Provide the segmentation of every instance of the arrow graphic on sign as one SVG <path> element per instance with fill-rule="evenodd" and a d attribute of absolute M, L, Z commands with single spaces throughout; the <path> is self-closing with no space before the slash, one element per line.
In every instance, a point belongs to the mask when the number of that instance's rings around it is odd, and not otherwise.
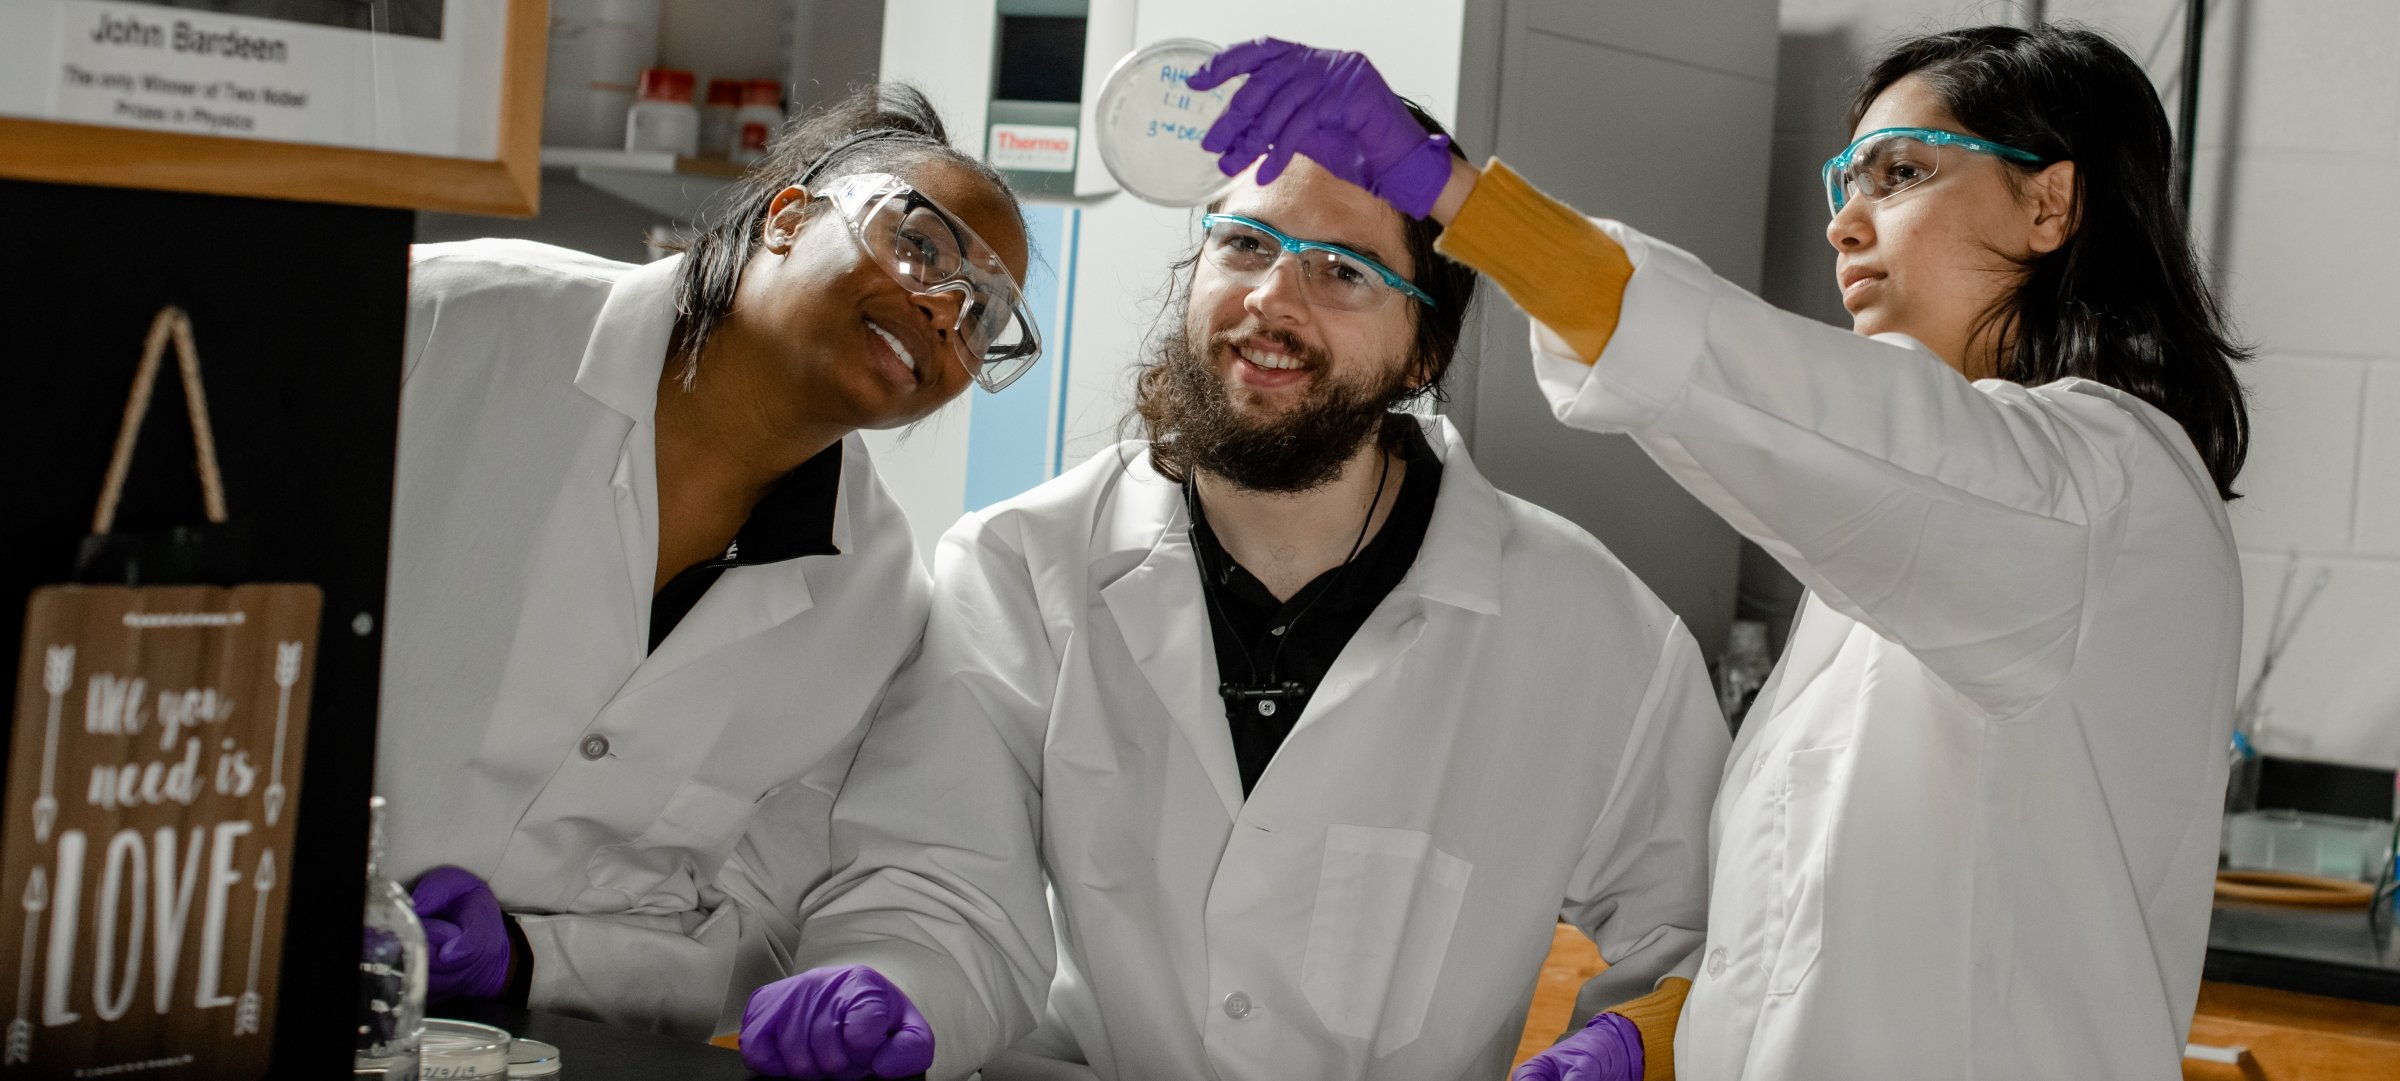
<path fill-rule="evenodd" d="M 33 1030 L 26 1013 L 33 993 L 31 988 L 36 946 L 35 941 L 40 918 L 48 903 L 46 874 L 43 868 L 37 866 L 32 871 L 22 905 L 26 914 L 24 937 L 20 958 L 20 975 L 15 1016 L 7 1028 L 5 1054 L 0 1056 L 0 1062 L 11 1064 L 29 1061 Z"/>
<path fill-rule="evenodd" d="M 57 742 L 64 694 L 71 685 L 75 647 L 70 645 L 46 648 L 44 685 L 49 697 L 49 704 L 40 793 L 33 805 L 34 829 L 36 843 L 47 843 L 57 812 L 57 802 L 54 796 L 54 779 Z"/>
<path fill-rule="evenodd" d="M 261 997 L 257 990 L 264 938 L 268 896 L 276 883 L 276 868 L 272 848 L 262 852 L 255 878 L 253 928 L 249 948 L 249 966 L 246 987 L 237 1004 L 234 1035 L 255 1034 L 260 1030 Z"/>
<path fill-rule="evenodd" d="M 270 827 L 276 825 L 286 797 L 286 791 L 281 780 L 281 773 L 284 757 L 291 692 L 298 678 L 303 646 L 299 641 L 278 642 L 275 676 L 279 689 L 279 701 L 270 783 L 264 793 L 265 820 Z"/>

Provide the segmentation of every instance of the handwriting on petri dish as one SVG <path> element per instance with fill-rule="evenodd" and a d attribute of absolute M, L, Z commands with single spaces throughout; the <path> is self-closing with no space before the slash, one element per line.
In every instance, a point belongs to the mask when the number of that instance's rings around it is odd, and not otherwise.
<path fill-rule="evenodd" d="M 1197 142 L 1205 136 L 1207 128 L 1203 126 L 1190 124 L 1162 123 L 1156 120 L 1147 121 L 1146 137 L 1157 139 L 1169 139 L 1185 142 Z"/>
<path fill-rule="evenodd" d="M 1160 112 L 1192 114 L 1198 122 L 1179 122 L 1172 119 L 1152 119 L 1146 122 L 1145 138 L 1195 143 L 1202 139 L 1227 100 L 1229 87 L 1220 87 L 1208 92 L 1193 91 L 1186 83 L 1194 68 L 1166 63 L 1158 68 L 1156 74 L 1162 89 L 1156 103 Z"/>

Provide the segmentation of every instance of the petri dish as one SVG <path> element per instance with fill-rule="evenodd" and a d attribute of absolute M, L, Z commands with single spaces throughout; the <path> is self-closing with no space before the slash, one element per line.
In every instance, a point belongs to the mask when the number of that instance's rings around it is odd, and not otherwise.
<path fill-rule="evenodd" d="M 421 1061 L 419 1077 L 427 1081 L 504 1081 L 509 1076 L 511 1036 L 507 1031 L 491 1026 L 447 1019 L 427 1019 L 420 1047 Z"/>
<path fill-rule="evenodd" d="M 1093 119 L 1103 164 L 1126 192 L 1153 204 L 1181 207 L 1202 205 L 1224 192 L 1233 182 L 1218 169 L 1217 157 L 1201 149 L 1201 140 L 1247 77 L 1243 75 L 1209 91 L 1192 90 L 1186 81 L 1191 73 L 1219 51 L 1219 46 L 1198 39 L 1178 38 L 1158 41 L 1133 51 L 1118 62 L 1100 86 Z"/>
<path fill-rule="evenodd" d="M 557 1046 L 541 1041 L 521 1038 L 513 1041 L 510 1048 L 507 1075 L 513 1081 L 537 1081 L 559 1077 L 564 1064 Z"/>

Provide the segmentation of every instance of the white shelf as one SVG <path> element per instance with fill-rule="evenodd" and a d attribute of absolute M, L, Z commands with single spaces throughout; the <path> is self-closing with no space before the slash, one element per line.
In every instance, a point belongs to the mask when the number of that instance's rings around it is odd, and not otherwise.
<path fill-rule="evenodd" d="M 681 221 L 692 221 L 708 200 L 741 176 L 742 167 L 725 160 L 681 157 L 663 152 L 639 152 L 600 148 L 545 146 L 542 151 L 543 168 L 570 171 L 585 185 Z"/>

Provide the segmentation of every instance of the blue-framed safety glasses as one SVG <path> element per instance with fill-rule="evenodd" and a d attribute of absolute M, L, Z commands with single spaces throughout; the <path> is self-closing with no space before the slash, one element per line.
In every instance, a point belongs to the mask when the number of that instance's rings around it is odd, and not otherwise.
<path fill-rule="evenodd" d="M 1880 129 L 1862 135 L 1839 154 L 1824 163 L 1821 172 L 1831 212 L 1838 214 L 1853 195 L 1875 202 L 1915 186 L 1937 174 L 1944 151 L 1963 151 L 1983 154 L 2025 164 L 2040 164 L 2042 156 L 1995 142 L 1937 129 L 1899 127 Z"/>
<path fill-rule="evenodd" d="M 1299 264 L 1304 295 L 1312 305 L 1328 309 L 1359 312 L 1378 310 L 1397 295 L 1404 295 L 1430 307 L 1439 307 L 1427 293 L 1384 265 L 1349 248 L 1325 242 L 1296 239 L 1254 219 L 1234 215 L 1205 214 L 1200 221 L 1204 230 L 1203 255 L 1230 280 L 1245 286 L 1257 286 L 1287 252 Z"/>

